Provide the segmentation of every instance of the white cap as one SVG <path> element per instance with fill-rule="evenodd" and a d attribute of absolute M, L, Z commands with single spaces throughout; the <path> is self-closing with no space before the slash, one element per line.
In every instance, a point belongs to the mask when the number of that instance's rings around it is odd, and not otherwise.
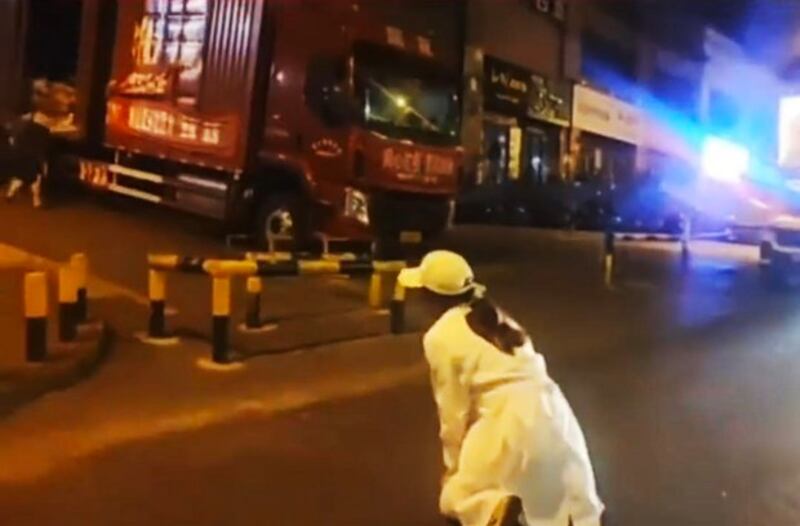
<path fill-rule="evenodd" d="M 424 288 L 441 295 L 450 296 L 456 296 L 467 293 L 472 290 L 481 293 L 485 290 L 483 286 L 475 283 L 473 270 L 463 257 L 453 252 L 440 250 L 431 252 L 424 257 L 419 267 L 402 270 L 398 278 L 399 283 L 404 287 L 413 289 Z"/>

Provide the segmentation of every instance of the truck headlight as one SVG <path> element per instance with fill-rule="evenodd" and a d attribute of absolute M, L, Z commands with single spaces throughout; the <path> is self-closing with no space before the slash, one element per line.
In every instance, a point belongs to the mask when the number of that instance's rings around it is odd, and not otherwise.
<path fill-rule="evenodd" d="M 351 188 L 346 188 L 344 216 L 354 219 L 366 226 L 370 224 L 369 217 L 369 201 L 367 196 L 364 192 Z"/>

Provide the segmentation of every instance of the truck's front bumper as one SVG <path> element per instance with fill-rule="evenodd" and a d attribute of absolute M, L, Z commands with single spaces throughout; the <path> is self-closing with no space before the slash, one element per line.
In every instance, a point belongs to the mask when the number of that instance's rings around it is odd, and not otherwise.
<path fill-rule="evenodd" d="M 429 196 L 425 195 L 382 192 L 374 192 L 370 195 L 369 204 L 369 221 L 372 232 L 382 238 L 399 239 L 404 235 L 408 236 L 417 233 L 423 238 L 431 238 L 437 236 L 447 229 L 452 221 L 453 211 L 453 200 L 445 196 Z"/>

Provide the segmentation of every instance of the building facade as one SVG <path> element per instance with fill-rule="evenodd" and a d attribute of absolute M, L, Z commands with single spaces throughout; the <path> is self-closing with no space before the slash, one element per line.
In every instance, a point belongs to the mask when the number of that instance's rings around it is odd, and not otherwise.
<path fill-rule="evenodd" d="M 698 155 L 695 135 L 699 135 L 705 70 L 705 27 L 701 17 L 660 3 L 625 0 L 594 2 L 543 0 L 466 0 L 465 18 L 464 91 L 462 141 L 465 149 L 467 184 L 480 187 L 506 187 L 517 199 L 523 189 L 528 192 L 549 191 L 552 186 L 588 182 L 609 186 L 631 184 L 652 174 L 690 173 L 697 163 Z"/>
<path fill-rule="evenodd" d="M 564 77 L 564 55 L 567 9 L 564 0 L 472 0 L 467 2 L 464 65 L 465 79 L 462 139 L 465 149 L 468 180 L 474 185 L 492 185 L 513 184 L 527 187 L 543 184 L 562 177 L 562 162 L 564 139 L 571 120 L 571 85 Z"/>

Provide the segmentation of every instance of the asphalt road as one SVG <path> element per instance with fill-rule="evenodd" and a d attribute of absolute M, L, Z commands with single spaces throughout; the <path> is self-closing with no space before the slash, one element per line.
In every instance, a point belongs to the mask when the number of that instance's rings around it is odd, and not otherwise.
<path fill-rule="evenodd" d="M 467 254 L 494 297 L 528 328 L 584 426 L 611 526 L 800 525 L 800 304 L 791 291 L 767 292 L 760 286 L 752 248 L 699 244 L 688 267 L 682 266 L 674 246 L 635 244 L 620 247 L 614 286 L 605 288 L 599 268 L 599 240 L 582 234 L 474 228 L 458 230 L 444 243 Z M 254 414 L 104 449 L 31 481 L 0 485 L 0 525 L 141 524 L 440 525 L 435 509 L 439 469 L 435 411 L 423 375 L 397 386 L 278 414 Z M 100 276 L 138 292 L 144 292 L 144 254 L 151 249 L 215 254 L 226 250 L 206 225 L 137 207 L 80 202 L 37 214 L 21 205 L 0 206 L 1 241 L 59 259 L 76 249 L 87 250 Z"/>

